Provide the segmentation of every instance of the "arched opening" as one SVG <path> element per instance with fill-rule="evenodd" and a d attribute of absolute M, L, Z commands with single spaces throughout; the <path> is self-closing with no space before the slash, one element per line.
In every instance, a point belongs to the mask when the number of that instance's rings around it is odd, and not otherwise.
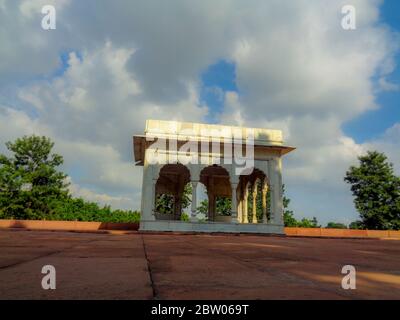
<path fill-rule="evenodd" d="M 155 213 L 156 219 L 161 220 L 180 220 L 183 211 L 189 211 L 189 207 L 191 203 L 191 197 L 190 172 L 183 164 L 166 164 L 160 171 L 159 178 L 158 178 L 155 189 L 156 194 Z"/>
<path fill-rule="evenodd" d="M 217 165 L 212 165 L 203 169 L 200 174 L 200 182 L 206 187 L 207 198 L 201 202 L 200 210 L 205 211 L 207 207 L 207 217 L 209 221 L 228 222 L 230 221 L 231 211 L 231 197 L 232 193 L 231 189 L 229 173 L 225 168 Z"/>
<path fill-rule="evenodd" d="M 270 199 L 271 197 L 268 179 L 265 173 L 258 169 L 254 168 L 253 172 L 249 175 L 241 175 L 239 181 L 237 193 L 238 193 L 239 221 L 243 223 L 267 223 L 270 219 Z"/>

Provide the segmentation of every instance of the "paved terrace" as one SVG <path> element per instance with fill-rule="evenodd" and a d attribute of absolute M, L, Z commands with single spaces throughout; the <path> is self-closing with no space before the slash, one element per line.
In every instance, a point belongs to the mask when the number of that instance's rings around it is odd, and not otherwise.
<path fill-rule="evenodd" d="M 400 242 L 396 240 L 304 238 L 243 235 L 188 235 L 144 234 L 134 233 L 125 235 L 64 232 L 1 230 L 0 235 L 0 299 L 290 299 L 400 299 Z M 41 287 L 41 267 L 47 264 L 55 265 L 57 272 L 57 289 L 45 291 Z M 341 286 L 341 267 L 346 264 L 354 265 L 357 270 L 357 290 L 343 290 Z"/>

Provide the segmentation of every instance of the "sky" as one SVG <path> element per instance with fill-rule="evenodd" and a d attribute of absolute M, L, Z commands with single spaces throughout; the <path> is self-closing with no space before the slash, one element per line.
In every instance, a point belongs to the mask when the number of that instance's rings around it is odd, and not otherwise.
<path fill-rule="evenodd" d="M 132 135 L 143 133 L 145 120 L 150 118 L 282 129 L 286 143 L 298 148 L 285 157 L 283 177 L 291 207 L 297 218 L 316 216 L 322 224 L 332 221 L 347 223 L 357 219 L 350 188 L 343 180 L 346 170 L 357 162 L 357 157 L 369 150 L 384 151 L 400 175 L 400 116 L 400 3 L 395 0 L 329 0 L 252 0 L 156 1 L 0 0 L 0 152 L 7 152 L 4 143 L 26 134 L 48 135 L 55 143 L 55 151 L 65 156 L 62 170 L 70 175 L 71 192 L 76 196 L 118 208 L 140 209 L 142 168 L 133 166 Z M 56 30 L 42 30 L 42 5 L 49 4 L 56 8 Z M 351 4 L 356 10 L 356 30 L 344 30 L 341 25 L 343 6 Z"/>

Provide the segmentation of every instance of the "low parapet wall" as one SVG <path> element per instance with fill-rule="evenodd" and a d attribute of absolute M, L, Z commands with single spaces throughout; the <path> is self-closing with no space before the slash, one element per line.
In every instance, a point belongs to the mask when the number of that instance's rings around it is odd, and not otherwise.
<path fill-rule="evenodd" d="M 356 238 L 393 238 L 400 239 L 400 231 L 382 230 L 364 230 L 342 229 L 316 228 L 305 228 L 289 227 L 285 227 L 285 234 L 289 236 L 293 236 L 328 237 Z"/>
<path fill-rule="evenodd" d="M 111 230 L 138 230 L 138 223 L 125 223 L 93 222 L 71 221 L 61 221 L 39 220 L 0 220 L 0 228 L 19 228 L 37 230 L 49 230 L 72 231 L 88 231 Z"/>
<path fill-rule="evenodd" d="M 17 228 L 35 230 L 48 230 L 71 231 L 88 231 L 115 230 L 139 230 L 139 223 L 115 223 L 93 222 L 71 221 L 30 220 L 0 220 L 0 228 Z M 315 228 L 308 228 L 286 227 L 283 232 L 288 236 L 317 237 L 359 238 L 387 238 L 400 239 L 400 231 L 382 230 L 363 230 L 341 229 Z"/>

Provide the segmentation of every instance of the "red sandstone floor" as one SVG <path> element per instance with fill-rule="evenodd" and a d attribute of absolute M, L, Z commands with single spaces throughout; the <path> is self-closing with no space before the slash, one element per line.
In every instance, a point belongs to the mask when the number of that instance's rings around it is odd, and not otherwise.
<path fill-rule="evenodd" d="M 1 230 L 0 235 L 0 299 L 205 299 L 400 299 L 400 241 L 393 240 L 351 239 L 331 239 L 259 236 L 205 235 L 181 235 L 139 234 L 117 235 L 62 232 L 24 231 Z M 355 265 L 357 272 L 357 290 L 343 290 L 341 286 L 341 267 L 346 264 Z M 42 290 L 41 285 L 41 267 L 47 264 L 55 265 L 57 284 L 56 290 Z"/>

